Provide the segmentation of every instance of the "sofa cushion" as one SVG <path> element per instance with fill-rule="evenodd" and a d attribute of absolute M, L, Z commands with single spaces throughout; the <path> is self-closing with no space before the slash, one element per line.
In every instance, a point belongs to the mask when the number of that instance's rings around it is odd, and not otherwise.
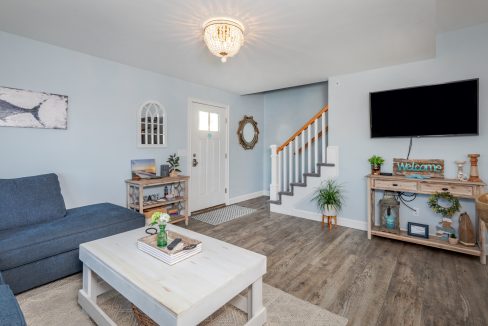
<path fill-rule="evenodd" d="M 22 326 L 26 325 L 24 317 L 22 312 L 15 297 L 10 289 L 8 285 L 0 285 L 0 325 L 5 326 Z"/>
<path fill-rule="evenodd" d="M 66 207 L 62 196 L 57 174 L 48 174 L 36 176 L 13 179 L 0 179 L 0 230 L 10 229 L 22 226 L 41 223 L 61 218 L 66 215 Z"/>
<path fill-rule="evenodd" d="M 144 218 L 140 214 L 128 209 L 108 203 L 102 203 L 68 210 L 65 217 L 51 222 L 19 228 L 1 231 L 0 236 L 0 270 L 6 270 L 78 248 L 79 244 L 130 230 L 144 226 Z"/>

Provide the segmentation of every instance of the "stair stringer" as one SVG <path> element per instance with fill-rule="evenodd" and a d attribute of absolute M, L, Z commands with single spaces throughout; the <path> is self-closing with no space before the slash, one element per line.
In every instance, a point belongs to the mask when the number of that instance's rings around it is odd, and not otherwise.
<path fill-rule="evenodd" d="M 271 212 L 279 213 L 313 220 L 317 221 L 321 221 L 322 214 L 318 211 L 315 205 L 311 200 L 315 192 L 322 182 L 330 178 L 335 179 L 339 177 L 339 146 L 327 146 L 327 165 L 320 164 L 316 167 L 320 169 L 320 176 L 314 176 L 309 173 L 306 177 L 306 186 L 296 186 L 290 187 L 292 191 L 289 193 L 283 193 L 280 195 L 281 201 L 281 205 L 270 201 L 270 208 Z M 337 220 L 338 224 L 344 226 L 362 230 L 366 230 L 366 222 L 343 218 L 339 216 Z"/>

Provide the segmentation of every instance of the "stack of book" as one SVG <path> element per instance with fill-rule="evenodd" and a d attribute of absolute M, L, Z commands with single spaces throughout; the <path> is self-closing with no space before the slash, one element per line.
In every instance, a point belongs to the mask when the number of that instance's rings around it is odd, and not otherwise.
<path fill-rule="evenodd" d="M 171 218 L 177 217 L 181 214 L 179 214 L 179 210 L 176 208 L 169 208 L 171 209 L 167 209 L 167 214 L 169 214 Z"/>
<path fill-rule="evenodd" d="M 183 240 L 172 250 L 167 249 L 167 247 L 161 248 L 157 246 L 157 235 L 152 235 L 141 238 L 137 241 L 137 245 L 138 249 L 170 265 L 175 264 L 196 254 L 202 251 L 202 244 L 200 241 L 189 238 L 175 232 L 168 231 L 168 244 L 170 244 L 174 239 L 179 238 Z M 190 249 L 184 249 L 191 245 L 195 246 Z"/>

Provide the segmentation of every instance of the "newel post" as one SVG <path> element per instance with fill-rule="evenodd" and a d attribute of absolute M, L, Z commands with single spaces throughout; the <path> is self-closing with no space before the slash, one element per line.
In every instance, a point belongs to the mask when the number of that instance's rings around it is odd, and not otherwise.
<path fill-rule="evenodd" d="M 271 174 L 270 195 L 270 200 L 277 200 L 278 198 L 279 184 L 278 177 L 279 173 L 278 170 L 278 166 L 277 145 L 272 145 L 270 146 L 271 152 Z"/>

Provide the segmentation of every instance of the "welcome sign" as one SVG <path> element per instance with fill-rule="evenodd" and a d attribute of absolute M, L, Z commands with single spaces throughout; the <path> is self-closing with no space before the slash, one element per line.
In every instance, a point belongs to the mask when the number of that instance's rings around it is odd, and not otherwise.
<path fill-rule="evenodd" d="M 415 174 L 424 176 L 428 176 L 434 178 L 444 178 L 444 160 L 433 159 L 429 160 L 415 160 L 399 159 L 395 158 L 393 161 L 393 174 L 395 175 L 406 176 Z"/>

